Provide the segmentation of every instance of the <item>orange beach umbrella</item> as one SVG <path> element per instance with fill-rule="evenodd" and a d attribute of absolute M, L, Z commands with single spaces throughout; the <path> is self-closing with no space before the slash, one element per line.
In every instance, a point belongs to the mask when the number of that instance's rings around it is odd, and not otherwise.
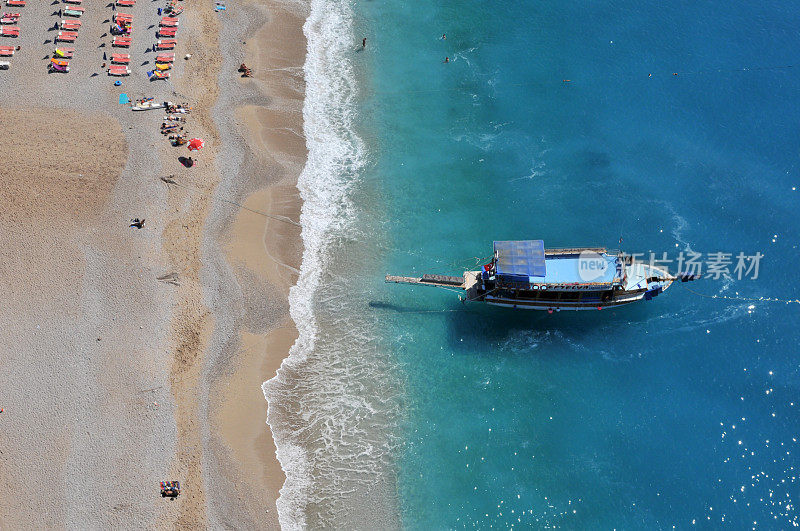
<path fill-rule="evenodd" d="M 204 141 L 198 138 L 194 138 L 189 141 L 187 146 L 190 151 L 197 150 L 198 150 L 204 147 Z"/>

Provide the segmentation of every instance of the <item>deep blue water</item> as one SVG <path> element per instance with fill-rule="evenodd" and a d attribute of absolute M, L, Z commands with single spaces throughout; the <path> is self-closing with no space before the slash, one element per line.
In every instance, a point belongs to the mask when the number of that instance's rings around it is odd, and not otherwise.
<path fill-rule="evenodd" d="M 449 0 L 427 3 L 381 0 L 357 5 L 358 27 L 368 38 L 367 50 L 358 58 L 363 87 L 361 126 L 373 160 L 363 181 L 375 194 L 374 212 L 383 222 L 375 235 L 379 268 L 391 273 L 432 272 L 457 275 L 491 253 L 492 239 L 543 239 L 548 247 L 603 245 L 632 252 L 764 252 L 758 280 L 705 279 L 691 286 L 697 293 L 797 299 L 800 293 L 796 275 L 800 129 L 800 11 L 790 2 L 504 2 Z M 398 481 L 403 525 L 411 529 L 548 525 L 583 528 L 745 527 L 787 528 L 796 522 L 798 395 L 798 305 L 703 298 L 677 285 L 655 300 L 615 311 L 546 315 L 461 304 L 450 292 L 377 284 L 369 296 L 382 347 L 399 366 L 404 395 Z"/>

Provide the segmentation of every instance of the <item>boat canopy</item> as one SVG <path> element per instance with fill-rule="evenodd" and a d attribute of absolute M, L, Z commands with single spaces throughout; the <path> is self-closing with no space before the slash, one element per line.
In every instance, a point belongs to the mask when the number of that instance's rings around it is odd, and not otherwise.
<path fill-rule="evenodd" d="M 519 281 L 528 282 L 530 277 L 538 277 L 542 278 L 546 276 L 546 266 L 543 240 L 525 240 L 521 241 L 493 241 L 496 260 L 495 265 L 496 275 Z"/>

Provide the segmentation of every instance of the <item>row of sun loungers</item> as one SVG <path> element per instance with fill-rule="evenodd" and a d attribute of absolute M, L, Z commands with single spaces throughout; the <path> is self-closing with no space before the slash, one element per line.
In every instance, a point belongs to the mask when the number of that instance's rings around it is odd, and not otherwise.
<path fill-rule="evenodd" d="M 20 34 L 20 28 L 15 25 L 19 23 L 21 15 L 19 12 L 4 12 L 0 18 L 0 37 L 18 38 Z M 0 47 L 0 57 L 12 57 L 17 49 L 13 46 L 4 45 Z M 6 0 L 6 5 L 12 7 L 24 7 L 26 2 L 23 0 Z M 0 63 L 0 70 L 9 70 L 11 62 L 3 60 Z"/>
<path fill-rule="evenodd" d="M 74 43 L 78 37 L 78 32 L 82 25 L 82 21 L 78 20 L 84 13 L 86 9 L 81 6 L 83 0 L 63 0 L 68 6 L 61 11 L 61 15 L 65 17 L 73 17 L 62 19 L 59 24 L 60 31 L 53 40 L 57 43 L 61 42 Z M 75 49 L 70 47 L 57 46 L 48 65 L 50 72 L 54 72 L 69 73 L 69 61 L 74 55 Z"/>
<path fill-rule="evenodd" d="M 115 25 L 112 29 L 113 38 L 112 47 L 121 48 L 130 48 L 132 44 L 133 19 L 133 15 L 119 12 L 114 15 L 113 20 Z M 109 76 L 127 76 L 131 74 L 131 70 L 128 65 L 130 64 L 131 56 L 129 53 L 118 53 L 116 52 L 111 54 L 111 63 L 107 71 Z M 133 7 L 135 4 L 135 0 L 116 0 L 115 6 L 120 7 Z"/>

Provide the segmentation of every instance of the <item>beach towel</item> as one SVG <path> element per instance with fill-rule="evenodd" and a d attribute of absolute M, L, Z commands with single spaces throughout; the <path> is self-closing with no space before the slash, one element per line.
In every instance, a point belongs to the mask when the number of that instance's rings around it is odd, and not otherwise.
<path fill-rule="evenodd" d="M 56 48 L 54 54 L 55 55 L 59 57 L 70 58 L 72 57 L 74 52 L 74 48 L 69 48 L 63 47 L 65 48 Z"/>

